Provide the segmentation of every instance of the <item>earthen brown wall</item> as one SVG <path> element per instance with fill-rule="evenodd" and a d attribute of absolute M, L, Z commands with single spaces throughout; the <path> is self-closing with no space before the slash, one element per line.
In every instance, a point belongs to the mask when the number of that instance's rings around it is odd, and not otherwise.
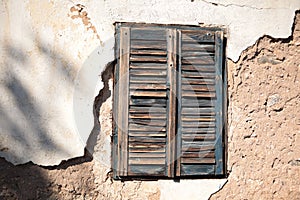
<path fill-rule="evenodd" d="M 300 199 L 300 14 L 297 14 L 295 20 L 292 37 L 285 39 L 275 39 L 265 36 L 258 40 L 256 44 L 244 51 L 237 63 L 228 62 L 229 112 L 228 157 L 228 167 L 229 173 L 228 182 L 221 191 L 213 195 L 211 199 Z"/>

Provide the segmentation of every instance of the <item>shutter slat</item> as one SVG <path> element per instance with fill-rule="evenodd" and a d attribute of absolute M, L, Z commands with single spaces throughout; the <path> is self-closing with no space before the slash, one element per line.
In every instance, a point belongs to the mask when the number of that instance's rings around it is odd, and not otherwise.
<path fill-rule="evenodd" d="M 183 73 L 185 71 L 202 72 L 215 72 L 215 70 L 214 66 L 204 65 L 198 65 L 184 64 L 186 65 L 182 65 L 182 69 Z"/>
<path fill-rule="evenodd" d="M 215 164 L 215 158 L 205 158 L 201 157 L 199 158 L 182 158 L 181 161 L 182 164 L 190 163 L 205 164 Z"/>
<path fill-rule="evenodd" d="M 215 75 L 214 74 L 210 74 L 196 73 L 186 74 L 188 73 L 182 73 L 182 77 L 185 78 L 191 78 L 206 79 L 214 79 L 215 77 Z"/>
<path fill-rule="evenodd" d="M 166 120 L 166 116 L 162 115 L 156 115 L 152 114 L 154 115 L 137 114 L 133 114 L 129 115 L 131 119 L 142 119 L 146 120 L 144 119 L 153 120 Z"/>
<path fill-rule="evenodd" d="M 203 126 L 208 124 L 207 123 L 207 122 L 200 121 L 198 122 L 199 126 L 200 127 L 182 127 L 182 132 L 185 133 L 205 133 L 203 134 L 208 133 L 215 133 L 215 126 Z M 205 125 L 200 125 L 203 124 Z"/>
<path fill-rule="evenodd" d="M 135 29 L 131 29 L 131 39 L 136 40 L 148 40 L 152 41 L 159 40 L 165 41 L 166 36 L 166 32 L 165 29 L 149 28 L 133 28 Z"/>
<path fill-rule="evenodd" d="M 194 114 L 194 113 L 202 115 L 206 114 L 210 114 L 214 115 L 215 113 L 215 112 L 214 108 L 209 107 L 201 108 L 202 107 L 196 108 L 191 108 L 185 107 L 183 108 L 182 109 L 182 114 Z"/>
<path fill-rule="evenodd" d="M 166 151 L 165 147 L 159 146 L 152 147 L 151 145 L 150 147 L 148 146 L 146 147 L 129 147 L 129 151 L 127 152 L 132 153 L 145 153 L 158 152 L 165 153 Z"/>
<path fill-rule="evenodd" d="M 131 48 L 134 49 L 144 50 L 149 49 L 154 50 L 152 49 L 161 50 L 165 50 L 166 52 L 167 45 L 166 41 L 154 41 L 138 40 L 131 40 Z"/>
<path fill-rule="evenodd" d="M 129 137 L 129 141 L 132 142 L 150 143 L 156 143 L 156 142 L 160 143 L 164 142 L 163 143 L 167 140 L 165 138 L 161 137 L 141 137 L 131 136 L 133 137 Z"/>
<path fill-rule="evenodd" d="M 151 77 L 147 76 L 149 77 L 143 76 L 130 76 L 130 84 L 166 84 L 166 78 L 163 76 L 153 76 Z M 150 95 L 149 97 L 151 97 Z"/>
<path fill-rule="evenodd" d="M 150 80 L 148 79 L 149 80 L 141 79 L 135 79 L 137 78 L 133 79 L 133 77 L 130 81 L 130 84 L 166 84 L 166 81 L 164 80 L 160 80 L 158 77 L 155 81 L 155 79 Z"/>
<path fill-rule="evenodd" d="M 144 164 L 142 165 L 150 164 L 157 165 L 161 165 L 165 164 L 165 157 L 161 158 L 162 157 L 148 158 L 144 158 L 142 157 L 138 158 L 134 158 L 130 157 L 129 160 L 129 165 L 133 165 L 135 164 L 139 165 Z"/>
<path fill-rule="evenodd" d="M 214 43 L 214 37 L 215 33 L 213 31 L 199 30 L 182 30 L 182 41 L 185 42 L 198 42 L 203 43 L 207 42 Z"/>
<path fill-rule="evenodd" d="M 136 142 L 130 142 L 129 144 L 129 148 L 139 148 L 144 149 L 159 148 L 165 148 L 165 144 L 163 143 L 152 143 Z"/>
<path fill-rule="evenodd" d="M 182 80 L 182 84 L 198 85 L 213 85 L 215 84 L 215 80 L 213 79 L 203 79 L 187 78 L 183 78 Z"/>
<path fill-rule="evenodd" d="M 131 90 L 130 92 L 130 96 L 143 97 L 162 97 L 166 98 L 167 94 L 166 95 L 166 91 L 151 91 L 143 90 L 145 91 L 141 90 Z"/>
<path fill-rule="evenodd" d="M 130 84 L 130 89 L 142 90 L 153 89 L 163 90 L 167 89 L 166 85 L 164 84 Z"/>
<path fill-rule="evenodd" d="M 205 56 L 214 57 L 215 52 L 214 54 L 214 52 L 202 51 L 185 51 L 181 53 L 181 56 L 185 58 L 188 57 Z"/>
<path fill-rule="evenodd" d="M 182 71 L 182 77 L 187 78 L 205 78 L 203 79 L 208 78 L 213 79 L 215 78 L 215 74 L 214 73 L 200 72 L 196 72 Z"/>
<path fill-rule="evenodd" d="M 147 132 L 149 131 L 144 132 L 132 131 L 129 133 L 129 137 L 166 137 L 166 132 Z"/>
<path fill-rule="evenodd" d="M 182 90 L 186 90 L 199 91 L 206 91 L 215 92 L 215 87 L 207 85 L 182 85 Z"/>
<path fill-rule="evenodd" d="M 203 158 L 201 157 L 208 158 L 214 158 L 215 156 L 214 151 L 203 151 L 199 152 L 183 152 L 182 157 L 185 158 Z"/>
<path fill-rule="evenodd" d="M 146 153 L 131 153 L 129 154 L 130 158 L 165 158 L 165 154 L 161 152 L 151 152 L 153 153 L 148 152 Z"/>
<path fill-rule="evenodd" d="M 130 101 L 130 105 L 137 106 L 137 105 L 140 106 L 149 106 L 149 105 L 154 107 L 155 106 L 166 106 L 166 104 L 167 100 L 163 98 L 135 98 L 137 99 L 131 98 Z"/>
<path fill-rule="evenodd" d="M 130 165 L 128 169 L 128 175 L 131 176 L 143 176 L 147 175 L 151 177 L 154 176 L 164 176 L 165 174 L 165 164 L 159 165 L 148 165 L 143 164 L 139 165 Z"/>
<path fill-rule="evenodd" d="M 166 113 L 166 108 L 160 107 L 144 107 L 130 106 L 129 112 L 132 113 Z"/>
<path fill-rule="evenodd" d="M 154 55 L 159 56 L 165 56 L 167 55 L 166 51 L 162 50 L 153 50 L 149 49 L 151 50 L 131 50 L 131 55 L 149 55 L 156 56 Z"/>
<path fill-rule="evenodd" d="M 132 131 L 152 131 L 150 132 L 158 131 L 156 132 L 166 131 L 166 127 L 164 126 L 158 127 L 160 126 L 153 126 L 155 127 L 147 125 L 142 125 L 134 123 L 132 124 L 131 122 L 129 125 L 129 130 Z"/>
<path fill-rule="evenodd" d="M 182 134 L 215 134 L 215 127 L 213 128 L 197 128 L 199 129 L 191 128 L 193 129 L 187 128 L 182 128 Z"/>
<path fill-rule="evenodd" d="M 146 55 L 148 56 L 140 55 L 131 55 L 130 59 L 132 63 L 133 62 L 153 62 L 151 63 L 155 62 L 164 63 L 168 60 L 167 59 L 165 56 L 154 56 Z"/>
<path fill-rule="evenodd" d="M 200 57 L 196 58 L 186 58 L 182 59 L 182 64 L 198 65 L 214 65 L 215 63 L 213 57 Z"/>
<path fill-rule="evenodd" d="M 133 76 L 166 76 L 166 71 L 158 70 L 130 70 L 130 75 Z"/>
<path fill-rule="evenodd" d="M 191 97 L 202 98 L 200 97 L 207 98 L 214 98 L 216 97 L 216 93 L 214 92 L 209 91 L 207 92 L 188 91 L 182 91 L 182 97 Z"/>
<path fill-rule="evenodd" d="M 213 52 L 215 51 L 215 47 L 214 44 L 199 44 L 195 42 L 196 43 L 182 43 L 182 51 L 190 51 L 207 52 Z"/>
<path fill-rule="evenodd" d="M 198 99 L 194 98 L 190 99 L 186 98 L 182 98 L 182 106 L 185 107 L 211 107 L 215 105 L 215 101 L 214 101 L 210 99 Z"/>
<path fill-rule="evenodd" d="M 215 148 L 214 144 L 210 145 L 206 145 L 198 146 L 194 146 L 190 145 L 182 146 L 182 151 L 184 152 L 188 151 L 189 152 L 195 152 L 206 151 L 211 150 L 212 152 Z"/>
<path fill-rule="evenodd" d="M 216 138 L 215 134 L 210 134 L 207 133 L 203 134 L 183 134 L 182 137 L 183 140 L 215 140 Z"/>
<path fill-rule="evenodd" d="M 183 121 L 182 124 L 182 128 L 196 128 L 211 127 L 215 127 L 215 122 L 204 122 L 198 123 L 200 122 L 195 122 Z"/>
<path fill-rule="evenodd" d="M 146 70 L 150 70 L 148 69 L 153 70 L 151 69 L 155 70 L 153 69 L 162 70 L 166 70 L 167 67 L 166 64 L 158 63 L 130 63 L 130 69 Z"/>
<path fill-rule="evenodd" d="M 203 175 L 213 175 L 215 171 L 215 165 L 196 164 L 195 164 L 182 164 L 181 167 L 181 174 L 182 176 Z"/>

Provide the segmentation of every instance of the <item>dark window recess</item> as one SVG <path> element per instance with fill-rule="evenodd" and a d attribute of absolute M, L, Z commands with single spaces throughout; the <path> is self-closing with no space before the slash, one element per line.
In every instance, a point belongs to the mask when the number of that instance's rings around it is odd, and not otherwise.
<path fill-rule="evenodd" d="M 115 54 L 117 61 L 115 70 L 114 97 L 114 116 L 113 151 L 113 171 L 115 179 L 134 177 L 147 178 L 167 178 L 205 176 L 225 176 L 225 163 L 226 99 L 226 72 L 223 60 L 223 30 L 218 28 L 208 28 L 189 26 L 152 25 L 125 23 L 116 23 L 116 43 Z"/>

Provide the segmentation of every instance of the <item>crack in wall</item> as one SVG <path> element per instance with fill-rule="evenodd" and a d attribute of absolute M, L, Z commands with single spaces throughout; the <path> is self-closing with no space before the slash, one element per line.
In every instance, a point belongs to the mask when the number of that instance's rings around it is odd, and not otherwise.
<path fill-rule="evenodd" d="M 199 0 L 201 1 L 208 4 L 215 6 L 230 7 L 234 7 L 245 8 L 249 9 L 262 10 L 269 10 L 278 9 L 280 8 L 276 8 L 262 7 L 257 7 L 245 5 L 233 4 L 227 4 L 217 3 L 205 0 Z M 285 9 L 286 8 L 282 8 L 280 9 Z M 191 1 L 194 2 L 193 0 Z"/>

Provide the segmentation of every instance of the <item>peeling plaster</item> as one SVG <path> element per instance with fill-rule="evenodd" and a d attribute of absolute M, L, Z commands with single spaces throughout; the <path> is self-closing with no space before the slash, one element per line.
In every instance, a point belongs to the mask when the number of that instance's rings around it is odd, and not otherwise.
<path fill-rule="evenodd" d="M 82 22 L 87 29 L 88 30 L 92 30 L 99 41 L 101 46 L 103 46 L 103 43 L 100 38 L 99 34 L 98 34 L 96 29 L 94 25 L 92 24 L 91 19 L 92 18 L 88 17 L 88 12 L 87 14 L 86 7 L 84 5 L 78 4 L 76 5 L 71 7 L 70 10 L 71 13 L 70 16 L 73 19 L 81 18 Z"/>

